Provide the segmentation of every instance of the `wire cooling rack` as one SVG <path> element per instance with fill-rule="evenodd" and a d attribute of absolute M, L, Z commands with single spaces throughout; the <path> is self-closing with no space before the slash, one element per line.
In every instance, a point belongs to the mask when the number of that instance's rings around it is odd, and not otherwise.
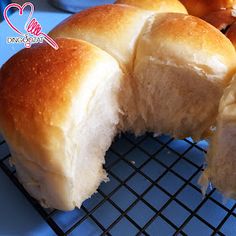
<path fill-rule="evenodd" d="M 195 144 L 191 139 L 176 140 L 167 136 L 154 137 L 150 134 L 137 138 L 129 134 L 123 134 L 117 138 L 107 153 L 105 168 L 109 175 L 110 181 L 101 185 L 97 193 L 93 195 L 91 199 L 85 201 L 82 207 L 71 212 L 63 212 L 51 209 L 43 209 L 35 200 L 30 197 L 16 178 L 15 171 L 8 163 L 10 155 L 7 149 L 7 145 L 4 141 L 0 141 L 0 166 L 9 177 L 51 227 L 57 235 L 126 235 L 207 235 L 236 235 L 236 201 L 232 200 L 224 201 L 217 189 L 209 189 L 204 199 L 197 182 L 203 168 L 204 158 L 208 144 L 205 140 Z"/>

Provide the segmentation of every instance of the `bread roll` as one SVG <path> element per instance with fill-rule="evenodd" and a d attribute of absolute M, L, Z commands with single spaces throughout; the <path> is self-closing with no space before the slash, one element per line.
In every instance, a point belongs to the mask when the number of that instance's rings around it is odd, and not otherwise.
<path fill-rule="evenodd" d="M 95 46 L 83 41 L 68 39 L 56 39 L 60 49 L 55 50 L 45 43 L 31 48 L 22 50 L 14 56 L 2 67 L 0 77 L 0 129 L 9 146 L 19 179 L 29 193 L 38 200 L 45 207 L 50 207 L 65 210 L 72 210 L 75 206 L 80 207 L 81 203 L 95 192 L 101 182 L 107 178 L 103 166 L 105 152 L 109 147 L 116 132 L 116 127 L 119 121 L 119 115 L 118 92 L 123 75 L 116 60 L 105 52 Z"/>
<path fill-rule="evenodd" d="M 119 4 L 125 4 L 138 7 L 149 11 L 156 12 L 160 12 L 158 13 L 165 12 L 170 12 L 187 13 L 187 11 L 185 7 L 177 0 L 135 0 L 118 0 L 114 3 Z"/>
<path fill-rule="evenodd" d="M 199 139 L 206 136 L 215 122 L 220 98 L 224 89 L 231 79 L 236 67 L 236 54 L 233 46 L 227 38 L 222 33 L 206 22 L 196 17 L 178 13 L 161 13 L 149 19 L 145 26 L 138 43 L 134 66 L 134 75 L 137 85 L 137 97 L 139 113 L 145 122 L 145 127 L 139 129 L 163 133 L 168 133 L 177 137 L 186 137 L 190 136 L 195 139 Z"/>
<path fill-rule="evenodd" d="M 235 10 L 231 9 L 225 9 L 227 10 L 222 10 L 213 12 L 203 18 L 203 20 L 204 20 L 216 27 L 216 28 L 220 30 L 229 38 L 231 42 L 234 46 L 236 49 L 236 15 Z"/>
<path fill-rule="evenodd" d="M 200 182 L 203 186 L 208 184 L 208 181 L 212 182 L 218 189 L 224 193 L 226 197 L 236 198 L 236 133 L 236 76 L 232 83 L 225 91 L 220 103 L 219 113 L 217 123 L 217 130 L 213 137 L 209 152 L 207 159 L 207 168 L 204 172 L 202 178 L 201 176 Z"/>
<path fill-rule="evenodd" d="M 0 129 L 10 148 L 19 179 L 32 196 L 39 200 L 43 206 L 66 210 L 80 207 L 81 203 L 95 192 L 101 181 L 106 180 L 106 174 L 102 168 L 105 152 L 110 145 L 115 134 L 119 131 L 132 131 L 137 134 L 148 131 L 162 133 L 168 133 L 177 137 L 191 136 L 196 139 L 206 136 L 215 121 L 220 98 L 236 69 L 236 53 L 232 44 L 223 34 L 212 26 L 196 17 L 178 13 L 155 13 L 130 6 L 117 4 L 101 6 L 89 9 L 68 18 L 49 33 L 59 45 L 59 50 L 55 50 L 48 45 L 44 44 L 25 49 L 18 53 L 7 62 L 0 71 Z"/>
<path fill-rule="evenodd" d="M 180 1 L 186 8 L 189 14 L 192 15 L 199 17 L 202 17 L 209 14 L 211 12 L 216 11 L 222 9 L 231 8 L 235 8 L 236 6 L 236 1 L 234 0 L 180 0 Z"/>
<path fill-rule="evenodd" d="M 134 82 L 132 79 L 132 72 L 136 46 L 137 41 L 144 24 L 145 24 L 146 20 L 152 13 L 135 7 L 124 5 L 106 5 L 90 8 L 77 14 L 73 15 L 54 28 L 49 34 L 52 38 L 63 37 L 82 39 L 94 44 L 107 52 L 119 61 L 119 63 L 123 71 L 128 75 L 121 88 L 120 97 L 122 105 L 122 113 L 120 119 L 119 130 L 125 131 L 132 130 L 133 120 L 136 120 L 137 112 L 136 102 L 133 95 L 135 88 Z"/>
<path fill-rule="evenodd" d="M 123 69 L 130 72 L 132 69 L 134 56 L 134 52 L 137 39 L 148 16 L 150 16 L 150 13 L 141 9 L 135 7 L 123 5 L 114 5 L 106 5 L 90 8 L 79 13 L 75 14 L 68 18 L 52 30 L 49 34 L 52 38 L 61 37 L 65 37 L 81 39 L 96 45 L 110 54 L 118 60 Z"/>

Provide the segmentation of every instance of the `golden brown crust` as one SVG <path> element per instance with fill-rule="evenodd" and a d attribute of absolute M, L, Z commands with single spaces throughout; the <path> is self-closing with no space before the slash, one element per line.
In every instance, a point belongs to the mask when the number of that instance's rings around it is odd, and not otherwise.
<path fill-rule="evenodd" d="M 216 11 L 221 9 L 232 8 L 236 5 L 235 2 L 235 0 L 180 0 L 180 2 L 182 2 L 187 9 L 188 13 L 195 16 L 202 17 L 210 13 L 211 12 Z"/>
<path fill-rule="evenodd" d="M 62 127 L 73 101 L 73 97 L 77 94 L 86 79 L 94 68 L 97 62 L 100 63 L 110 59 L 109 55 L 92 45 L 83 41 L 68 39 L 56 39 L 60 49 L 55 50 L 47 44 L 39 45 L 35 46 L 30 49 L 24 49 L 12 57 L 1 69 L 0 92 L 1 96 L 0 103 L 0 127 L 7 140 L 7 135 L 11 136 L 12 143 L 18 143 L 14 137 L 14 133 L 26 138 L 32 142 L 31 147 L 33 151 L 34 144 L 39 142 L 44 143 L 53 144 L 53 140 L 50 137 L 60 137 L 62 131 L 60 127 Z M 47 163 L 47 154 L 45 154 L 45 160 Z"/>
<path fill-rule="evenodd" d="M 141 8 L 146 10 L 158 12 L 172 12 L 187 13 L 187 11 L 185 7 L 177 0 L 168 0 L 170 1 L 162 0 L 122 0 L 118 0 L 114 3 L 119 4 L 125 4 Z"/>
<path fill-rule="evenodd" d="M 232 9 L 224 9 L 226 10 L 221 10 L 213 12 L 210 13 L 202 18 L 204 20 L 209 23 L 215 27 L 220 30 L 224 30 L 229 26 L 234 23 L 234 22 L 236 19 L 233 15 L 232 13 Z"/>
<path fill-rule="evenodd" d="M 160 55 L 162 50 L 165 55 L 174 56 L 172 54 L 174 51 L 178 57 L 181 58 L 181 54 L 185 55 L 190 54 L 187 63 L 191 63 L 192 57 L 194 60 L 196 64 L 201 61 L 205 61 L 206 65 L 209 64 L 211 68 L 214 68 L 219 71 L 216 65 L 213 64 L 215 59 L 220 61 L 223 65 L 227 65 L 230 68 L 234 68 L 235 64 L 236 57 L 235 51 L 233 46 L 227 38 L 219 31 L 214 27 L 206 22 L 196 17 L 188 15 L 177 13 L 164 13 L 160 14 L 155 17 L 155 21 L 152 27 L 151 38 L 155 39 L 155 44 L 159 43 L 163 47 L 158 48 Z M 170 55 L 168 54 L 170 49 L 172 51 Z M 165 39 L 163 42 L 163 35 L 165 35 Z M 164 47 L 166 50 L 163 51 Z"/>
<path fill-rule="evenodd" d="M 59 49 L 55 50 L 47 44 L 39 45 L 35 46 L 30 49 L 25 49 L 21 51 L 14 56 L 2 67 L 1 72 L 0 90 L 1 96 L 1 110 L 4 106 L 4 111 L 0 111 L 9 114 L 14 114 L 16 129 L 18 129 L 17 125 L 22 126 L 21 121 L 27 119 L 22 116 L 28 116 L 28 120 L 32 119 L 33 115 L 37 112 L 37 117 L 40 116 L 45 120 L 52 120 L 57 123 L 60 123 L 64 118 L 65 114 L 64 112 L 66 108 L 71 101 L 74 91 L 78 90 L 78 86 L 82 83 L 83 76 L 90 68 L 95 60 L 98 60 L 98 54 L 92 45 L 81 41 L 65 39 L 57 39 L 57 43 L 59 44 Z M 55 90 L 52 95 L 51 89 Z M 57 110 L 57 114 L 55 114 L 55 110 Z"/>
<path fill-rule="evenodd" d="M 39 200 L 43 206 L 54 207 L 64 210 L 71 210 L 76 206 L 80 206 L 82 201 L 89 197 L 96 189 L 100 182 L 106 178 L 102 168 L 103 156 L 113 134 L 118 116 L 118 108 L 114 102 L 119 85 L 119 81 L 122 77 L 118 64 L 110 55 L 93 45 L 81 40 L 67 39 L 56 39 L 59 49 L 55 50 L 47 44 L 41 44 L 21 51 L 15 55 L 0 69 L 0 126 L 4 139 L 8 142 L 12 157 L 20 181 L 30 193 L 34 197 Z M 109 104 L 115 110 L 110 113 L 106 114 L 109 118 L 104 118 L 107 123 L 101 124 L 108 129 L 106 135 L 104 130 L 98 131 L 97 125 L 92 126 L 92 122 L 100 123 L 99 118 L 102 114 L 96 115 L 102 108 L 102 104 Z M 98 143 L 94 150 L 87 150 L 88 144 L 96 142 L 95 131 L 98 136 L 105 140 Z M 79 163 L 76 171 L 81 175 L 81 179 L 76 178 L 75 166 Z M 92 158 L 88 167 L 83 162 Z M 103 97 L 106 102 L 100 103 L 96 101 Z M 114 123 L 110 124 L 110 118 Z M 103 89 L 107 85 L 107 90 Z"/>
<path fill-rule="evenodd" d="M 126 26 L 133 21 L 133 17 L 136 17 L 143 13 L 143 10 L 130 6 L 123 5 L 119 5 L 107 4 L 109 5 L 104 5 L 91 8 L 88 9 L 73 15 L 69 17 L 63 21 L 50 32 L 49 35 L 53 36 L 62 31 L 65 35 L 68 31 L 70 32 L 74 29 L 76 35 L 78 31 L 83 31 L 83 29 L 92 30 L 94 34 L 101 34 L 105 36 L 113 37 L 117 37 L 117 32 L 123 32 L 127 30 Z"/>
<path fill-rule="evenodd" d="M 90 8 L 77 14 L 75 14 L 68 18 L 53 29 L 49 34 L 52 38 L 61 37 L 65 37 L 81 39 L 91 43 L 95 45 L 109 53 L 119 61 L 122 66 L 129 64 L 128 67 L 131 69 L 136 41 L 147 17 L 151 15 L 151 13 L 138 8 L 126 5 L 110 4 L 111 5 L 106 5 Z"/>
<path fill-rule="evenodd" d="M 73 15 L 62 22 L 57 26 L 57 30 L 60 30 L 60 27 L 66 24 L 72 27 L 87 27 L 91 29 L 93 27 L 94 31 L 104 33 L 105 30 L 110 29 L 117 30 L 121 30 L 130 18 L 131 17 L 142 11 L 142 10 L 129 6 L 119 6 L 111 4 L 107 4 L 109 5 L 104 5 L 91 8 L 88 9 L 80 12 L 81 13 L 75 14 Z M 101 22 L 101 17 L 103 20 L 103 24 L 98 24 L 98 22 Z M 114 29 L 114 25 L 116 25 L 117 29 Z"/>
<path fill-rule="evenodd" d="M 228 84 L 236 70 L 236 54 L 233 46 L 229 40 L 217 29 L 199 18 L 189 15 L 177 13 L 161 13 L 155 15 L 148 20 L 140 37 L 137 48 L 136 59 L 134 65 L 134 73 L 137 80 L 140 100 L 138 100 L 141 113 L 151 130 L 155 129 L 155 131 L 173 134 L 179 137 L 190 136 L 196 139 L 203 137 L 209 129 L 214 124 L 217 113 L 220 98 L 223 90 Z M 143 105 L 142 97 L 144 93 L 148 102 Z M 150 111 L 147 107 L 150 106 Z"/>

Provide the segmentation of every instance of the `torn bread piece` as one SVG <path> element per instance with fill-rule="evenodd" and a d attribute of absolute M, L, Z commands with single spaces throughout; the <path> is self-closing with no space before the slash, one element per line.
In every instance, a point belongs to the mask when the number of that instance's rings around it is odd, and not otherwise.
<path fill-rule="evenodd" d="M 104 51 L 95 46 L 83 41 L 61 38 L 56 41 L 60 49 L 55 50 L 47 44 L 42 44 L 21 51 L 12 57 L 1 69 L 0 90 L 1 97 L 0 102 L 0 129 L 10 148 L 13 163 L 16 167 L 18 178 L 28 192 L 44 206 L 64 210 L 71 210 L 81 205 L 84 200 L 88 198 L 95 192 L 102 181 L 107 179 L 103 166 L 105 153 L 111 143 L 116 132 L 116 128 L 119 121 L 119 109 L 118 94 L 120 90 L 120 85 L 123 78 L 123 74 L 117 61 Z"/>
<path fill-rule="evenodd" d="M 217 121 L 217 129 L 212 139 L 208 156 L 207 157 L 207 167 L 202 176 L 199 182 L 203 186 L 207 186 L 209 182 L 210 182 L 226 196 L 232 198 L 236 198 L 236 76 L 229 87 L 225 91 L 220 103 L 219 113 Z"/>

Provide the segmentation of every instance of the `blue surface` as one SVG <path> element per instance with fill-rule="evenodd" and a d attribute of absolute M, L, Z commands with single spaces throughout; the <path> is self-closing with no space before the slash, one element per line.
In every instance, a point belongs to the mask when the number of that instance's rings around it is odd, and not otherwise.
<path fill-rule="evenodd" d="M 204 161 L 204 152 L 185 141 L 173 140 L 167 136 L 163 136 L 156 138 L 149 136 L 136 137 L 127 134 L 127 138 L 119 138 L 107 153 L 106 166 L 112 174 L 108 183 L 102 183 L 99 192 L 82 205 L 89 211 L 93 210 L 92 216 L 106 228 L 111 227 L 109 232 L 115 236 L 132 236 L 139 232 L 138 227 L 146 226 L 146 232 L 151 235 L 173 235 L 175 230 L 187 220 L 188 224 L 183 227 L 183 231 L 188 235 L 211 235 L 212 229 L 200 219 L 202 218 L 213 227 L 217 227 L 226 216 L 227 210 L 231 210 L 235 203 L 234 199 L 230 200 L 223 205 L 223 197 L 216 191 L 212 192 L 210 198 L 198 209 L 203 200 L 197 181 L 200 173 L 194 175 Z M 22 235 L 26 236 L 43 235 L 55 235 L 50 228 L 8 178 L 0 168 L 0 235 Z M 73 231 L 69 235 L 95 236 L 100 235 L 102 231 L 92 218 L 82 219 L 87 214 L 82 210 L 76 209 L 71 212 L 57 212 L 53 215 L 53 219 L 65 232 L 81 219 L 81 224 Z M 31 1 L 41 5 L 36 5 L 36 12 L 34 16 L 43 25 L 43 31 L 48 32 L 51 28 L 69 15 L 56 10 L 43 1 Z M 17 36 L 4 21 L 0 26 L 0 65 L 16 52 L 24 46 L 21 45 L 9 45 L 5 44 L 5 37 Z M 236 236 L 236 217 L 232 214 L 221 228 L 221 232 L 228 236 Z M 27 16 L 20 17 L 16 13 L 10 17 L 14 23 L 21 27 L 25 21 Z M 81 9 L 91 4 L 104 3 L 109 1 L 93 1 L 81 1 Z M 0 159 L 8 154 L 7 144 L 1 144 L 0 149 Z M 206 150 L 208 146 L 207 141 L 201 141 L 197 145 Z M 109 195 L 108 199 L 104 201 L 104 195 Z M 190 217 L 192 211 L 196 211 L 194 216 Z M 183 158 L 179 158 L 179 154 L 184 154 Z M 160 217 L 156 217 L 159 211 L 161 211 Z M 115 226 L 110 224 L 117 220 Z M 138 173 L 136 168 L 140 168 Z"/>
<path fill-rule="evenodd" d="M 35 235 L 55 235 L 51 229 L 42 219 L 27 200 L 4 173 L 0 168 L 0 235 L 23 235 L 28 236 Z M 0 159 L 7 155 L 9 152 L 6 144 L 0 146 Z M 0 135 L 0 142 L 2 139 Z"/>

